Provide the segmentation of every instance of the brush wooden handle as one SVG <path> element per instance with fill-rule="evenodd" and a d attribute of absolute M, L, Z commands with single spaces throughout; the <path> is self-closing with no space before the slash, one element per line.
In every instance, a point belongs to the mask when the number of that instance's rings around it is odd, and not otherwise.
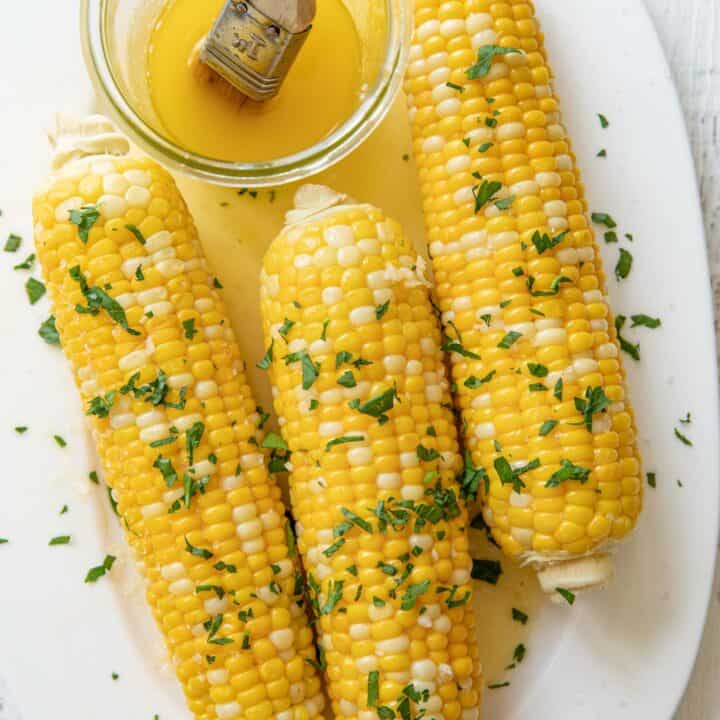
<path fill-rule="evenodd" d="M 313 22 L 316 12 L 316 0 L 251 0 L 253 5 L 260 11 L 272 19 L 282 27 L 293 33 L 301 32 L 307 29 Z"/>

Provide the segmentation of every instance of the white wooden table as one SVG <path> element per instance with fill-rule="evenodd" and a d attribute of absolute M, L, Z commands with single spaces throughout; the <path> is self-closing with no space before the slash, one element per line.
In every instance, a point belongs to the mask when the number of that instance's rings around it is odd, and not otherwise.
<path fill-rule="evenodd" d="M 685 112 L 703 199 L 708 246 L 718 310 L 720 316 L 720 0 L 644 0 L 654 19 L 669 61 Z M 720 684 L 717 677 L 720 664 L 720 571 L 716 574 L 715 587 L 709 610 L 708 621 L 700 653 L 689 688 L 675 720 L 717 720 L 720 716 Z M 661 122 L 661 118 L 648 118 L 648 122 Z"/>

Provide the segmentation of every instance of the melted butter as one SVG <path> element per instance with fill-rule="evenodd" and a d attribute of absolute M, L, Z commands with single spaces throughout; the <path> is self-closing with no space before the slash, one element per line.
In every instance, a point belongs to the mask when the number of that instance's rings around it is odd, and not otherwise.
<path fill-rule="evenodd" d="M 198 154 L 229 161 L 250 162 L 274 159 L 300 151 L 323 139 L 346 120 L 359 103 L 361 91 L 361 42 L 351 16 L 341 0 L 321 0 L 312 30 L 278 95 L 265 103 L 245 102 L 242 106 L 219 90 L 216 85 L 201 80 L 189 69 L 188 60 L 194 47 L 209 31 L 223 4 L 223 0 L 169 0 L 153 29 L 147 53 L 147 81 L 154 110 L 164 131 L 179 145 Z"/>

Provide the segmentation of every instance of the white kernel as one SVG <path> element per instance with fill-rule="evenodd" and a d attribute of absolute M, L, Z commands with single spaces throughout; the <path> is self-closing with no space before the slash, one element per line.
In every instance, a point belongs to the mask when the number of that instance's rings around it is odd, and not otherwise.
<path fill-rule="evenodd" d="M 340 421 L 328 422 L 320 423 L 318 430 L 319 434 L 324 437 L 337 437 L 342 435 L 344 430 L 343 423 Z"/>
<path fill-rule="evenodd" d="M 402 479 L 400 473 L 378 473 L 376 480 L 377 485 L 380 489 L 387 490 L 396 489 L 402 486 Z"/>
<path fill-rule="evenodd" d="M 347 453 L 347 459 L 348 463 L 351 467 L 368 466 L 372 464 L 373 460 L 373 454 L 371 449 L 366 447 L 356 447 L 348 450 Z"/>
<path fill-rule="evenodd" d="M 218 395 L 218 388 L 217 383 L 213 380 L 204 380 L 196 383 L 195 388 L 195 394 L 198 399 L 205 400 L 211 397 Z"/>
<path fill-rule="evenodd" d="M 265 551 L 265 541 L 263 537 L 259 537 L 248 540 L 241 541 L 241 550 L 247 555 L 254 555 Z"/>
<path fill-rule="evenodd" d="M 81 390 L 83 394 L 88 396 L 93 395 L 98 393 L 100 387 L 98 382 L 96 379 L 92 379 L 86 381 L 81 384 Z"/>
<path fill-rule="evenodd" d="M 450 632 L 452 625 L 447 615 L 442 615 L 433 622 L 433 628 L 434 630 L 443 634 L 446 634 Z"/>
<path fill-rule="evenodd" d="M 148 171 L 137 169 L 126 170 L 124 175 L 127 180 L 134 185 L 138 185 L 144 187 L 150 186 L 152 179 L 151 175 Z"/>
<path fill-rule="evenodd" d="M 511 534 L 514 539 L 524 547 L 528 548 L 532 546 L 532 539 L 535 532 L 531 529 L 515 527 L 511 529 Z"/>
<path fill-rule="evenodd" d="M 419 463 L 419 459 L 416 452 L 414 451 L 412 452 L 406 452 L 400 453 L 400 464 L 402 468 L 418 467 Z"/>
<path fill-rule="evenodd" d="M 387 372 L 392 375 L 399 375 L 404 371 L 407 361 L 404 355 L 390 355 L 385 357 L 383 363 Z"/>
<path fill-rule="evenodd" d="M 579 261 L 577 250 L 574 248 L 563 248 L 556 251 L 555 257 L 561 265 L 576 265 Z"/>
<path fill-rule="evenodd" d="M 440 34 L 447 38 L 451 38 L 459 35 L 465 32 L 466 28 L 464 19 L 450 19 L 443 21 L 440 25 Z"/>
<path fill-rule="evenodd" d="M 546 130 L 549 140 L 556 142 L 565 139 L 566 135 L 565 128 L 559 124 L 552 124 L 547 126 Z M 556 159 L 556 167 L 559 169 L 572 169 L 572 161 L 569 156 L 558 156 Z M 562 168 L 559 163 L 561 157 L 567 158 L 569 161 L 569 166 L 566 168 Z"/>
<path fill-rule="evenodd" d="M 103 191 L 107 194 L 111 194 L 120 196 L 124 195 L 130 185 L 124 176 L 116 173 L 112 173 L 103 177 Z"/>
<path fill-rule="evenodd" d="M 253 503 L 247 503 L 247 504 L 235 507 L 233 510 L 233 521 L 238 524 L 255 520 L 257 516 L 256 507 Z"/>
<path fill-rule="evenodd" d="M 376 655 L 380 656 L 400 654 L 406 652 L 409 648 L 410 640 L 408 635 L 402 635 L 397 637 L 377 642 L 375 648 Z"/>
<path fill-rule="evenodd" d="M 206 612 L 211 615 L 216 615 L 223 612 L 227 607 L 228 600 L 225 597 L 221 599 L 215 596 L 205 599 L 203 606 Z"/>
<path fill-rule="evenodd" d="M 566 202 L 560 200 L 555 200 L 544 203 L 543 210 L 548 217 L 557 216 L 566 216 L 568 211 Z"/>
<path fill-rule="evenodd" d="M 443 396 L 443 389 L 440 384 L 434 385 L 426 386 L 425 391 L 425 398 L 427 402 L 432 403 L 438 403 L 442 402 Z"/>
<path fill-rule="evenodd" d="M 420 347 L 423 354 L 428 355 L 434 355 L 437 351 L 437 346 L 433 338 L 429 337 L 422 337 L 420 340 Z"/>
<path fill-rule="evenodd" d="M 424 486 L 418 485 L 404 485 L 401 491 L 401 495 L 403 500 L 408 500 L 417 501 L 421 500 L 424 496 L 425 490 Z"/>
<path fill-rule="evenodd" d="M 189 373 L 178 373 L 180 374 L 173 375 L 168 378 L 168 383 L 170 387 L 174 389 L 178 389 L 186 386 L 188 387 L 192 385 L 194 381 L 194 376 Z"/>
<path fill-rule="evenodd" d="M 312 265 L 313 260 L 311 255 L 302 253 L 297 255 L 296 255 L 293 261 L 293 264 L 296 269 L 301 269 L 306 268 Z"/>
<path fill-rule="evenodd" d="M 357 668 L 359 672 L 366 674 L 375 670 L 379 669 L 379 663 L 377 657 L 373 655 L 369 656 L 364 656 L 356 659 L 355 663 Z"/>
<path fill-rule="evenodd" d="M 440 85 L 433 88 L 431 92 L 432 100 L 434 104 L 438 105 L 442 102 L 451 98 L 457 99 L 457 91 L 454 90 L 446 85 Z"/>
<path fill-rule="evenodd" d="M 366 255 L 370 256 L 375 255 L 379 255 L 381 251 L 380 249 L 380 245 L 377 239 L 373 238 L 365 238 L 357 241 L 356 246 Z"/>
<path fill-rule="evenodd" d="M 493 19 L 491 15 L 487 13 L 471 13 L 466 19 L 466 28 L 468 33 L 474 34 L 482 30 L 488 29 L 493 26 Z"/>
<path fill-rule="evenodd" d="M 169 425 L 166 423 L 159 423 L 141 430 L 139 434 L 140 439 L 145 443 L 148 444 L 168 437 L 169 433 Z"/>
<path fill-rule="evenodd" d="M 331 306 L 341 301 L 343 296 L 343 290 L 339 287 L 332 286 L 323 289 L 321 298 L 324 305 Z"/>
<path fill-rule="evenodd" d="M 150 204 L 152 197 L 150 192 L 147 188 L 133 185 L 126 191 L 125 198 L 128 206 L 146 208 Z"/>
<path fill-rule="evenodd" d="M 496 437 L 496 430 L 495 426 L 493 422 L 484 422 L 482 423 L 476 423 L 474 427 L 474 433 L 476 438 L 481 439 L 491 439 Z"/>
<path fill-rule="evenodd" d="M 533 343 L 538 347 L 553 345 L 564 345 L 566 342 L 566 331 L 561 328 L 553 328 L 537 332 Z"/>
<path fill-rule="evenodd" d="M 323 405 L 337 405 L 342 403 L 344 396 L 342 391 L 338 388 L 332 388 L 334 389 L 327 390 L 320 393 L 319 402 Z"/>
<path fill-rule="evenodd" d="M 583 299 L 586 304 L 597 303 L 605 301 L 601 290 L 591 290 L 583 293 Z"/>
<path fill-rule="evenodd" d="M 596 354 L 599 359 L 606 359 L 613 358 L 617 357 L 618 353 L 617 346 L 613 343 L 607 343 L 599 346 L 596 351 Z"/>
<path fill-rule="evenodd" d="M 450 69 L 447 67 L 439 67 L 430 72 L 428 76 L 428 83 L 433 87 L 438 85 L 443 84 L 450 80 Z"/>
<path fill-rule="evenodd" d="M 164 566 L 161 570 L 161 575 L 165 580 L 172 581 L 182 578 L 185 574 L 185 566 L 179 562 L 175 562 Z"/>
<path fill-rule="evenodd" d="M 437 695 L 430 695 L 429 697 L 422 705 L 428 715 L 435 713 L 440 713 L 443 706 L 441 697 Z"/>
<path fill-rule="evenodd" d="M 389 618 L 395 613 L 390 603 L 379 607 L 373 604 L 370 604 L 367 609 L 368 618 L 371 622 L 375 622 Z"/>
<path fill-rule="evenodd" d="M 144 366 L 148 361 L 148 357 L 146 352 L 144 349 L 140 349 L 127 354 L 118 361 L 119 368 L 123 371 L 133 370 Z"/>
<path fill-rule="evenodd" d="M 424 43 L 424 41 L 440 32 L 440 21 L 436 20 L 428 20 L 416 29 L 415 36 L 418 43 Z"/>
<path fill-rule="evenodd" d="M 140 305 L 144 306 L 167 299 L 168 292 L 166 288 L 162 287 L 158 287 L 141 291 L 137 293 L 137 300 Z"/>
<path fill-rule="evenodd" d="M 608 321 L 603 319 L 596 319 L 590 321 L 591 330 L 594 332 L 607 332 L 609 328 Z"/>
<path fill-rule="evenodd" d="M 330 246 L 336 248 L 340 248 L 353 245 L 355 237 L 351 226 L 345 225 L 336 225 L 325 230 L 324 235 L 325 242 Z"/>
<path fill-rule="evenodd" d="M 168 590 L 171 594 L 176 595 L 180 595 L 192 593 L 194 588 L 193 583 L 187 578 L 177 580 L 169 585 Z"/>
<path fill-rule="evenodd" d="M 573 169 L 573 165 L 572 158 L 568 155 L 560 155 L 555 158 L 556 169 L 563 171 L 569 171 Z"/>
<path fill-rule="evenodd" d="M 97 203 L 101 214 L 105 219 L 112 219 L 122 217 L 125 213 L 127 209 L 127 203 L 123 198 L 115 195 L 107 194 L 100 197 Z"/>
<path fill-rule="evenodd" d="M 578 256 L 579 260 L 585 262 L 593 262 L 595 259 L 595 249 L 591 246 L 584 246 L 586 247 L 577 248 Z"/>
<path fill-rule="evenodd" d="M 112 429 L 119 429 L 126 427 L 135 423 L 135 415 L 131 413 L 123 413 L 111 414 L 109 423 Z"/>
<path fill-rule="evenodd" d="M 536 174 L 536 181 L 539 186 L 543 188 L 550 187 L 560 187 L 562 183 L 561 176 L 556 172 L 542 172 Z"/>
<path fill-rule="evenodd" d="M 599 371 L 599 363 L 593 358 L 578 358 L 573 361 L 573 368 L 579 377 Z"/>
<path fill-rule="evenodd" d="M 162 423 L 165 419 L 165 413 L 157 409 L 153 409 L 153 410 L 143 413 L 137 416 L 136 423 L 139 428 L 143 429 L 158 423 Z"/>
<path fill-rule="evenodd" d="M 206 674 L 209 684 L 214 685 L 222 685 L 228 682 L 229 676 L 228 671 L 224 669 L 218 669 L 214 670 L 209 670 Z"/>
<path fill-rule="evenodd" d="M 443 136 L 439 135 L 429 137 L 424 140 L 422 150 L 424 153 L 429 154 L 436 153 L 442 151 L 445 145 L 445 140 Z"/>
<path fill-rule="evenodd" d="M 407 362 L 406 369 L 406 373 L 411 376 L 421 375 L 423 371 L 423 367 L 422 363 L 418 360 L 411 360 Z"/>
<path fill-rule="evenodd" d="M 351 246 L 341 247 L 337 253 L 337 259 L 339 264 L 345 267 L 351 267 L 359 265 L 362 261 L 362 251 L 354 245 L 349 245 Z"/>
<path fill-rule="evenodd" d="M 553 233 L 558 233 L 563 231 L 569 228 L 569 223 L 567 219 L 563 217 L 552 217 L 548 219 L 548 226 L 549 230 Z"/>
<path fill-rule="evenodd" d="M 456 98 L 450 98 L 440 102 L 436 107 L 436 113 L 441 117 L 446 117 L 458 115 L 461 113 L 462 108 L 462 104 L 460 100 Z"/>
<path fill-rule="evenodd" d="M 288 650 L 293 646 L 294 638 L 293 632 L 291 628 L 284 628 L 282 629 L 276 630 L 270 633 L 269 638 L 273 645 L 280 650 Z"/>
<path fill-rule="evenodd" d="M 349 318 L 352 325 L 357 326 L 368 324 L 376 320 L 375 311 L 375 307 L 371 306 L 362 306 L 352 310 L 349 315 Z"/>
<path fill-rule="evenodd" d="M 236 528 L 236 535 L 242 540 L 250 540 L 259 537 L 262 531 L 262 524 L 258 519 L 238 524 Z"/>
<path fill-rule="evenodd" d="M 241 707 L 236 701 L 225 703 L 215 705 L 215 712 L 220 720 L 231 720 L 241 714 Z"/>
<path fill-rule="evenodd" d="M 496 44 L 497 36 L 494 30 L 490 29 L 484 29 L 472 35 L 471 42 L 472 49 L 475 51 L 484 46 Z"/>
<path fill-rule="evenodd" d="M 175 309 L 172 303 L 168 301 L 162 301 L 157 303 L 153 303 L 144 307 L 145 313 L 151 313 L 155 317 L 162 317 L 171 314 Z"/>
<path fill-rule="evenodd" d="M 415 546 L 419 547 L 425 551 L 429 550 L 433 546 L 434 542 L 432 536 L 428 534 L 415 534 L 410 536 L 409 541 L 411 548 Z"/>
<path fill-rule="evenodd" d="M 512 491 L 510 495 L 509 502 L 512 507 L 523 508 L 528 507 L 532 502 L 532 495 L 519 493 Z"/>
<path fill-rule="evenodd" d="M 351 625 L 349 629 L 349 635 L 352 640 L 362 640 L 369 639 L 371 635 L 370 630 L 369 624 L 365 623 L 357 623 Z"/>
<path fill-rule="evenodd" d="M 457 190 L 453 195 L 453 201 L 456 206 L 460 207 L 474 202 L 474 196 L 472 186 L 469 185 Z M 458 251 L 460 247 L 458 243 L 446 243 L 445 251 L 448 255 Z"/>
<path fill-rule="evenodd" d="M 200 478 L 213 475 L 217 472 L 217 465 L 207 460 L 199 460 L 192 465 L 189 469 L 195 477 Z"/>
<path fill-rule="evenodd" d="M 183 260 L 175 259 L 168 259 L 156 264 L 157 269 L 164 277 L 169 278 L 175 277 L 185 270 L 185 263 Z"/>
<path fill-rule="evenodd" d="M 539 195 L 540 189 L 537 182 L 530 180 L 517 182 L 509 188 L 511 195 L 515 195 L 516 197 L 531 196 L 535 196 Z"/>
<path fill-rule="evenodd" d="M 339 702 L 340 715 L 347 717 L 351 717 L 356 715 L 358 710 L 357 705 L 342 697 Z"/>
<path fill-rule="evenodd" d="M 144 519 L 151 519 L 166 514 L 166 509 L 162 502 L 157 502 L 148 505 L 141 508 L 141 513 Z"/>
<path fill-rule="evenodd" d="M 523 123 L 517 122 L 510 122 L 498 127 L 496 131 L 496 136 L 498 141 L 505 141 L 519 139 L 525 137 L 526 131 Z"/>

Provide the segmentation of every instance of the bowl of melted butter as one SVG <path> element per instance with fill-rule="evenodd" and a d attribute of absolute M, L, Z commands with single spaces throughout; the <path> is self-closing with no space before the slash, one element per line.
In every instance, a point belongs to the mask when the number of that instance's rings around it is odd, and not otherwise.
<path fill-rule="evenodd" d="M 410 0 L 318 0 L 316 18 L 306 41 L 276 97 L 263 103 L 239 102 L 212 84 L 199 80 L 189 61 L 195 46 L 208 34 L 225 0 L 82 0 L 83 49 L 86 63 L 104 110 L 139 147 L 171 168 L 212 183 L 236 187 L 275 186 L 307 178 L 328 168 L 358 147 L 384 118 L 401 86 L 412 32 Z"/>

